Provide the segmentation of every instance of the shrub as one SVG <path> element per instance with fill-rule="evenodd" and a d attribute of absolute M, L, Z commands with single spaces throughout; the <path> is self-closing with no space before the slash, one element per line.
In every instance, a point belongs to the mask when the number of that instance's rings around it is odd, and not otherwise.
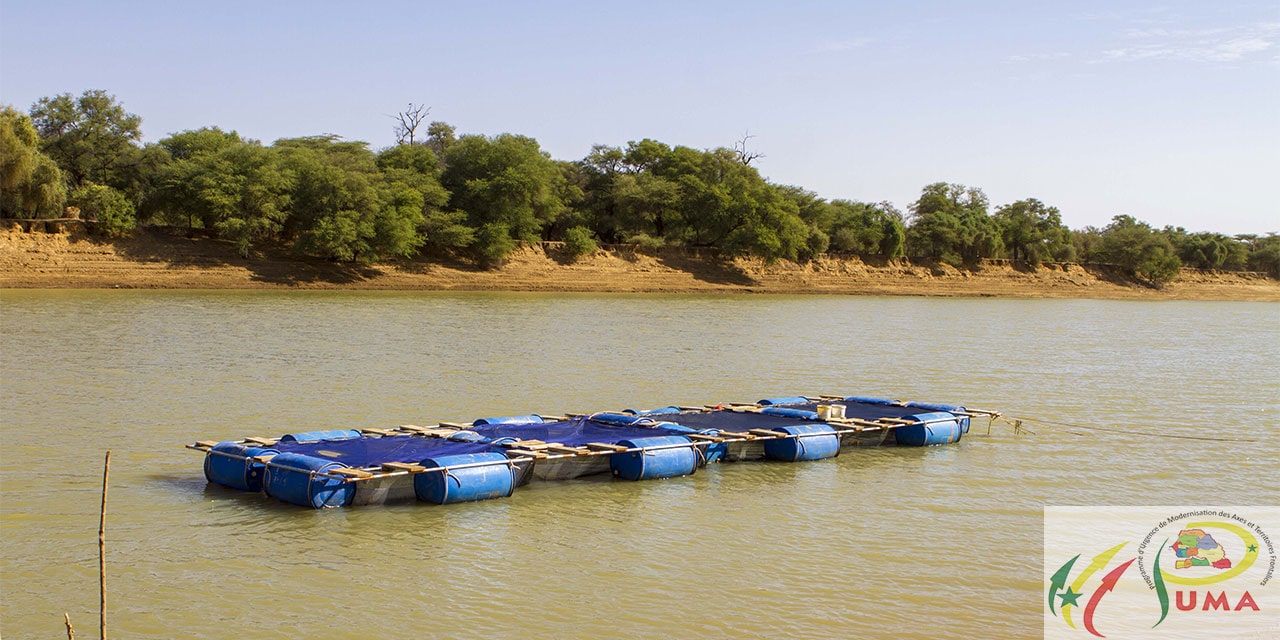
<path fill-rule="evenodd" d="M 564 250 L 566 259 L 571 263 L 582 257 L 595 253 L 598 247 L 589 229 L 582 226 L 575 226 L 565 231 Z"/>
<path fill-rule="evenodd" d="M 515 249 L 517 243 L 511 238 L 509 227 L 502 223 L 488 223 L 481 226 L 475 237 L 474 247 L 482 263 L 486 266 L 491 268 L 500 265 Z"/>
<path fill-rule="evenodd" d="M 136 227 L 135 207 L 121 192 L 108 186 L 91 183 L 87 183 L 72 192 L 68 198 L 68 204 L 79 208 L 84 219 L 97 222 L 100 231 L 109 236 L 122 236 Z"/>

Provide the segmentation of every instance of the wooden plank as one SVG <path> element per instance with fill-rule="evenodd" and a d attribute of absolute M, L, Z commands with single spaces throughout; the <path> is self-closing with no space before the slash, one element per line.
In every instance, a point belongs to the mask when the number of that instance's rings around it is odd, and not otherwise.
<path fill-rule="evenodd" d="M 710 410 L 705 406 L 682 406 L 684 405 L 676 407 L 682 411 L 695 411 L 704 412 Z"/>
<path fill-rule="evenodd" d="M 197 441 L 195 444 L 196 447 L 211 448 L 215 446 L 220 443 L 217 441 L 210 441 L 204 440 L 202 441 Z"/>
<path fill-rule="evenodd" d="M 878 422 L 885 423 L 892 423 L 894 424 L 905 425 L 915 424 L 919 421 L 911 420 L 907 420 L 898 418 L 886 417 L 882 417 L 877 419 Z"/>
<path fill-rule="evenodd" d="M 760 429 L 750 429 L 748 433 L 761 437 L 773 437 L 773 438 L 785 436 L 786 434 L 774 431 L 764 429 Z"/>
<path fill-rule="evenodd" d="M 394 430 L 378 428 L 362 428 L 358 431 L 362 434 L 367 435 L 371 434 L 386 437 L 401 435 Z"/>
<path fill-rule="evenodd" d="M 451 422 L 440 422 L 438 426 L 458 430 L 470 429 L 474 425 L 468 424 L 457 423 Z"/>
<path fill-rule="evenodd" d="M 423 432 L 423 435 L 440 438 L 446 438 L 458 433 L 458 430 L 445 428 L 439 428 L 428 430 Z"/>
<path fill-rule="evenodd" d="M 392 462 L 386 462 L 381 465 L 383 470 L 390 471 L 406 471 L 412 473 L 420 473 L 426 470 L 426 467 L 416 464 Z"/>
<path fill-rule="evenodd" d="M 547 446 L 545 450 L 549 451 L 579 455 L 590 453 L 590 449 L 570 447 L 556 444 L 552 444 Z"/>
<path fill-rule="evenodd" d="M 565 422 L 569 420 L 568 416 L 548 415 L 542 415 L 544 422 Z"/>
<path fill-rule="evenodd" d="M 528 440 L 521 440 L 513 443 L 509 446 L 538 451 L 546 449 L 553 445 L 534 439 Z"/>
<path fill-rule="evenodd" d="M 363 479 L 373 477 L 372 473 L 360 469 L 350 468 L 333 468 L 325 471 L 324 473 L 335 475 L 339 475 Z"/>
<path fill-rule="evenodd" d="M 537 459 L 544 459 L 548 457 L 547 454 L 542 452 L 516 448 L 506 449 L 506 453 Z"/>
<path fill-rule="evenodd" d="M 756 439 L 756 436 L 749 433 L 741 432 L 736 432 L 726 431 L 722 430 L 720 433 L 722 437 L 727 437 L 738 438 L 748 440 L 752 440 Z"/>
<path fill-rule="evenodd" d="M 246 443 L 247 442 L 269 446 L 273 445 L 277 443 L 277 439 L 266 438 L 256 437 L 249 437 L 245 438 Z"/>
<path fill-rule="evenodd" d="M 704 434 L 694 433 L 685 434 L 685 437 L 694 440 L 714 442 L 723 442 L 725 438 Z"/>
<path fill-rule="evenodd" d="M 617 452 L 622 451 L 626 451 L 627 447 L 615 444 L 597 443 L 589 443 L 585 446 L 590 449 L 600 451 L 612 451 Z"/>
<path fill-rule="evenodd" d="M 856 426 L 880 428 L 886 426 L 880 423 L 854 418 L 836 418 L 826 420 L 826 423 L 844 426 Z"/>

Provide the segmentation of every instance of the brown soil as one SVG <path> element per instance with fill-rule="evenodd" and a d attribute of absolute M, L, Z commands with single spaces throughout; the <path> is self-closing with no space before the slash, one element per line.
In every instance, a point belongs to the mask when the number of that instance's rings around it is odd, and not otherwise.
<path fill-rule="evenodd" d="M 906 263 L 871 263 L 855 258 L 824 258 L 803 265 L 782 261 L 771 264 L 751 259 L 723 260 L 677 251 L 648 255 L 622 251 L 601 251 L 574 264 L 562 264 L 539 248 L 521 249 L 501 269 L 483 270 L 464 262 L 402 261 L 361 267 L 294 257 L 283 251 L 268 250 L 247 259 L 238 256 L 226 242 L 202 238 L 189 238 L 155 230 L 139 232 L 130 238 L 108 243 L 79 231 L 47 233 L 11 228 L 0 230 L 0 288 L 318 289 L 598 292 L 687 292 L 820 293 L 866 295 L 981 296 L 1036 298 L 1076 298 L 1280 301 L 1280 281 L 1257 274 L 1184 271 L 1176 281 L 1158 290 L 1095 268 L 1069 265 L 1024 269 L 1005 264 L 986 264 L 962 271 L 946 265 L 924 266 Z"/>

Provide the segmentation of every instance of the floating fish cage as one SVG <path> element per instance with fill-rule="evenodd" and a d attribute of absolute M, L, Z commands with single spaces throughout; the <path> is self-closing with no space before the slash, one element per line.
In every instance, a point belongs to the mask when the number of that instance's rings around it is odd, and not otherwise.
<path fill-rule="evenodd" d="M 943 404 L 908 402 L 856 396 L 792 396 L 745 403 L 547 416 L 533 414 L 479 419 L 469 424 L 446 422 L 429 426 L 403 425 L 393 429 L 330 430 L 287 434 L 276 438 L 250 437 L 240 441 L 200 441 L 188 447 L 205 453 L 204 472 L 209 482 L 247 492 L 263 492 L 282 501 L 306 507 L 325 508 L 418 500 L 438 505 L 506 497 L 533 480 L 563 480 L 608 473 L 619 479 L 637 481 L 688 476 L 710 463 L 761 460 L 797 462 L 834 458 L 847 446 L 932 446 L 956 443 L 969 431 L 971 418 L 999 416 L 997 412 Z"/>

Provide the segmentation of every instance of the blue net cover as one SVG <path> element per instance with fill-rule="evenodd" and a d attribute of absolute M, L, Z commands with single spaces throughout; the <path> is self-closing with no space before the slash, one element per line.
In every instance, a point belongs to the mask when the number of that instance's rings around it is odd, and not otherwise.
<path fill-rule="evenodd" d="M 367 437 L 356 439 L 302 443 L 290 442 L 279 442 L 272 447 L 281 452 L 296 453 L 344 463 L 353 467 L 377 466 L 385 462 L 417 463 L 428 457 L 504 450 L 500 447 L 484 443 L 458 442 L 446 439 L 407 436 Z"/>
<path fill-rule="evenodd" d="M 585 419 L 575 419 L 566 421 L 538 424 L 515 425 L 507 424 L 485 425 L 474 426 L 472 430 L 490 438 L 512 437 L 524 440 L 532 439 L 550 443 L 558 443 L 568 446 L 580 446 L 590 443 L 599 443 L 614 444 L 621 440 L 666 435 L 680 435 L 678 430 L 665 429 L 659 426 L 627 425 L 606 424 Z M 661 415 L 662 420 L 671 419 L 671 415 Z"/>
<path fill-rule="evenodd" d="M 879 417 L 900 417 L 913 416 L 917 413 L 925 413 L 918 407 L 900 407 L 895 404 L 873 404 L 862 402 L 834 402 L 830 404 L 845 404 L 845 417 L 855 417 L 862 420 L 875 420 Z M 813 411 L 818 411 L 818 403 L 798 405 L 796 408 L 806 408 Z"/>
<path fill-rule="evenodd" d="M 674 414 L 660 416 L 663 420 L 672 422 L 698 430 L 717 429 L 736 432 L 743 432 L 752 429 L 774 429 L 780 427 L 819 423 L 819 421 L 793 417 L 752 413 L 740 413 L 728 411 L 715 411 Z M 883 417 L 899 418 L 922 413 L 920 408 L 870 404 L 843 401 L 833 403 L 846 405 L 846 417 L 867 420 L 873 420 Z M 786 408 L 815 411 L 818 403 L 784 405 Z"/>
<path fill-rule="evenodd" d="M 855 402 L 849 401 L 838 401 L 822 404 L 838 404 L 846 406 L 845 413 L 846 417 L 868 420 L 874 420 L 881 417 L 899 418 L 929 412 L 919 407 L 908 407 Z M 806 409 L 816 411 L 817 403 L 809 403 L 801 405 L 786 405 L 790 408 Z"/>
<path fill-rule="evenodd" d="M 740 413 L 728 411 L 716 411 L 712 412 L 696 412 L 661 416 L 664 420 L 676 423 L 699 431 L 713 429 L 734 432 L 743 432 L 753 429 L 769 429 L 806 424 L 812 424 L 816 422 L 793 417 L 752 413 Z"/>

